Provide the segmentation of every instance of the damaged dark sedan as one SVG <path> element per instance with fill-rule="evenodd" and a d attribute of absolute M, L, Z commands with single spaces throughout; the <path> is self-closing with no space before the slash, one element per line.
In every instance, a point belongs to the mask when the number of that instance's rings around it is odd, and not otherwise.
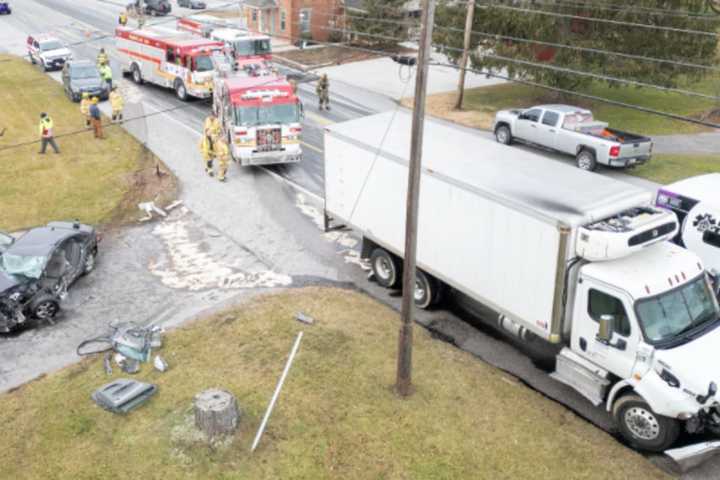
<path fill-rule="evenodd" d="M 97 253 L 98 235 L 93 227 L 75 222 L 51 222 L 46 226 L 32 229 L 16 239 L 10 235 L 0 232 L 0 332 L 10 332 L 20 327 L 30 319 L 35 319 L 52 323 L 60 308 L 60 301 L 67 293 L 67 288 L 81 276 L 94 270 Z"/>

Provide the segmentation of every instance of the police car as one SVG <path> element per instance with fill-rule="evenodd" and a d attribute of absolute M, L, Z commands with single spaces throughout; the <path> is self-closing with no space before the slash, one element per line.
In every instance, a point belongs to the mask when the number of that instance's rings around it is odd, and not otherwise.
<path fill-rule="evenodd" d="M 61 69 L 67 61 L 72 59 L 72 52 L 58 39 L 50 35 L 43 34 L 39 35 L 30 35 L 27 39 L 27 49 L 30 60 L 33 64 L 39 64 L 45 70 Z"/>
<path fill-rule="evenodd" d="M 720 172 L 688 178 L 660 188 L 656 198 L 656 204 L 661 207 L 673 210 L 678 216 L 681 228 L 674 242 L 691 250 L 700 256 L 708 270 L 720 273 Z"/>

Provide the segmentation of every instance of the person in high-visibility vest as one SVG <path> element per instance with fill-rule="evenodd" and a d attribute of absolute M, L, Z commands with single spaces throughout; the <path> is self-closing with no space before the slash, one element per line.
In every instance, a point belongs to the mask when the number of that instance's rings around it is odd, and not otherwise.
<path fill-rule="evenodd" d="M 220 123 L 214 111 L 211 111 L 209 116 L 206 119 L 204 123 L 204 134 L 208 141 L 211 149 L 213 148 L 213 143 L 214 139 L 220 135 L 222 128 Z"/>
<path fill-rule="evenodd" d="M 118 18 L 118 23 L 122 26 L 126 26 L 127 24 L 128 18 L 126 13 L 125 12 L 121 12 Z"/>
<path fill-rule="evenodd" d="M 229 161 L 230 155 L 229 148 L 225 140 L 221 137 L 217 137 L 214 143 L 214 147 L 215 155 L 218 161 L 218 180 L 222 182 L 226 181 L 226 176 L 228 169 L 229 165 Z"/>
<path fill-rule="evenodd" d="M 117 86 L 113 87 L 109 97 L 112 109 L 112 121 L 123 121 L 123 112 L 124 102 L 123 98 L 121 94 L 118 90 Z"/>
<path fill-rule="evenodd" d="M 59 149 L 54 139 L 54 123 L 48 114 L 43 112 L 40 115 L 39 133 L 41 137 L 41 147 L 40 154 L 45 154 L 48 143 L 52 147 L 56 154 L 60 153 Z"/>
<path fill-rule="evenodd" d="M 107 63 L 102 65 L 99 68 L 99 72 L 102 79 L 108 86 L 109 89 L 112 89 L 112 71 L 109 65 Z"/>
<path fill-rule="evenodd" d="M 97 63 L 99 66 L 106 65 L 108 62 L 108 56 L 105 51 L 104 48 L 101 48 L 98 54 L 97 59 Z"/>
<path fill-rule="evenodd" d="M 91 104 L 91 100 L 88 92 L 83 92 L 82 97 L 80 104 L 80 109 L 81 113 L 85 118 L 85 126 L 90 128 L 91 122 L 89 110 Z"/>
<path fill-rule="evenodd" d="M 214 176 L 213 166 L 214 152 L 210 142 L 207 136 L 203 135 L 200 142 L 199 147 L 203 160 L 205 167 L 206 172 L 210 177 Z"/>

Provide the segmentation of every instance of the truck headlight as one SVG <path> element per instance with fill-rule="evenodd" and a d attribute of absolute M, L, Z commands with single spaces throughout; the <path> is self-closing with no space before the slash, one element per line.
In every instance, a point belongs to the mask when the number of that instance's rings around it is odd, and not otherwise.
<path fill-rule="evenodd" d="M 677 418 L 680 420 L 686 421 L 694 417 L 695 415 L 694 413 L 690 412 L 683 412 L 679 414 L 678 413 Z"/>

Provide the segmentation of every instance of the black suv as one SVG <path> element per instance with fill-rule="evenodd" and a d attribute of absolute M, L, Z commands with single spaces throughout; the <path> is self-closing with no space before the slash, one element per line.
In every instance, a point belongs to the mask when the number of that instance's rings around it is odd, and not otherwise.
<path fill-rule="evenodd" d="M 137 12 L 140 8 L 140 4 L 142 4 L 144 8 L 144 14 L 152 16 L 161 16 L 168 15 L 172 9 L 171 5 L 168 0 L 137 0 L 127 6 L 127 10 Z"/>
<path fill-rule="evenodd" d="M 63 67 L 62 74 L 62 81 L 66 95 L 74 102 L 79 102 L 83 93 L 88 93 L 90 97 L 98 97 L 104 100 L 109 97 L 109 90 L 106 82 L 102 80 L 96 65 L 92 62 L 87 60 L 68 61 Z"/>

